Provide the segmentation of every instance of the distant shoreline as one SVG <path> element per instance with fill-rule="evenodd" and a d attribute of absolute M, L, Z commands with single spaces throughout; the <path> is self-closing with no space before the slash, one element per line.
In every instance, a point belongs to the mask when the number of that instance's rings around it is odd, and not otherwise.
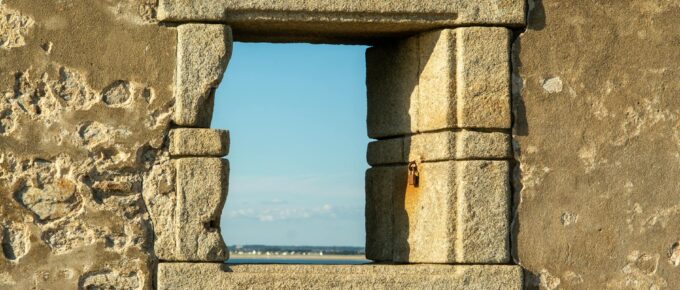
<path fill-rule="evenodd" d="M 282 255 L 250 254 L 231 254 L 229 259 L 239 259 L 246 260 L 250 259 L 257 260 L 267 259 L 292 260 L 366 260 L 366 257 L 363 255 L 333 255 L 329 254 L 325 255 L 301 255 L 297 254 L 291 255 Z"/>

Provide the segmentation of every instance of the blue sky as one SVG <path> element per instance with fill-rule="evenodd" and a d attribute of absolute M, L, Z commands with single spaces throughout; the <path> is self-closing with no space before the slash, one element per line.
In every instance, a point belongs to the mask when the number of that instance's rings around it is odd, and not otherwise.
<path fill-rule="evenodd" d="M 365 47 L 335 45 L 236 43 L 228 69 L 216 95 L 212 127 L 226 129 L 231 132 L 231 149 L 228 158 L 231 166 L 229 194 L 222 218 L 222 231 L 227 244 L 323 245 L 364 246 L 364 225 L 364 173 L 368 166 L 365 160 L 365 153 L 368 140 L 366 129 Z"/>

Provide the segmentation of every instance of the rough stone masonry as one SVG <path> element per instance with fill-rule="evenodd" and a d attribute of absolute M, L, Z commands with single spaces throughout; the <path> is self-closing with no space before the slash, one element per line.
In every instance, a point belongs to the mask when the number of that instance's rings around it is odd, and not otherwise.
<path fill-rule="evenodd" d="M 0 0 L 0 289 L 337 289 L 360 288 L 393 289 L 680 289 L 680 200 L 678 172 L 680 157 L 680 73 L 680 2 L 652 0 L 588 1 L 528 0 L 369 0 L 304 1 L 224 0 L 82 0 L 60 1 Z M 376 140 L 367 145 L 366 200 L 366 256 L 377 264 L 355 266 L 223 265 L 229 254 L 219 223 L 228 188 L 229 131 L 209 129 L 216 87 L 229 74 L 228 67 L 233 41 L 367 44 L 368 136 Z M 416 169 L 419 181 L 409 182 Z"/>

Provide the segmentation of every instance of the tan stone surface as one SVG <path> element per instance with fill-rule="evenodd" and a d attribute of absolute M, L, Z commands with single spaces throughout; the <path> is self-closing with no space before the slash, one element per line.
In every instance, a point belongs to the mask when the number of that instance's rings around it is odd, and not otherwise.
<path fill-rule="evenodd" d="M 218 157 L 227 156 L 229 149 L 229 132 L 225 130 L 215 129 L 176 128 L 170 131 L 169 139 L 170 138 L 169 152 L 173 156 L 214 156 Z"/>
<path fill-rule="evenodd" d="M 142 1 L 56 1 L 4 0 L 0 3 L 0 245 L 0 289 L 62 289 L 126 287 L 130 289 L 150 289 L 153 284 L 153 229 L 143 198 L 142 188 L 147 171 L 159 156 L 169 126 L 172 109 L 176 34 L 174 28 L 157 26 Z"/>
<path fill-rule="evenodd" d="M 507 159 L 511 157 L 510 134 L 498 132 L 483 132 L 462 130 L 460 131 L 446 131 L 431 133 L 423 133 L 405 137 L 381 140 L 369 143 L 367 153 L 367 160 L 370 165 L 405 164 L 411 161 L 435 161 L 481 159 Z"/>
<path fill-rule="evenodd" d="M 176 100 L 173 121 L 178 125 L 192 127 L 209 127 L 211 122 L 215 90 L 221 81 L 232 53 L 232 39 L 231 30 L 228 26 L 216 24 L 185 24 L 178 26 L 177 55 L 177 72 L 175 96 Z"/>
<path fill-rule="evenodd" d="M 457 135 L 456 150 L 456 155 L 463 159 L 503 159 L 510 158 L 512 154 L 511 149 L 511 138 L 510 134 L 499 132 L 483 132 L 467 130 L 463 130 Z"/>
<path fill-rule="evenodd" d="M 166 260 L 181 261 L 223 261 L 229 258 L 228 250 L 222 238 L 220 230 L 220 218 L 227 194 L 229 168 L 227 160 L 219 158 L 181 158 L 174 161 L 176 168 L 176 182 L 177 202 L 175 214 L 176 251 L 174 257 Z"/>
<path fill-rule="evenodd" d="M 164 260 L 171 259 L 176 256 L 176 250 L 177 246 L 176 239 L 177 234 L 176 219 L 177 214 L 176 211 L 177 200 L 176 187 L 176 176 L 175 167 L 168 153 L 165 152 L 157 158 L 149 171 L 145 176 L 143 188 L 143 196 L 146 207 L 153 225 L 154 241 L 154 246 L 153 250 L 157 258 Z"/>
<path fill-rule="evenodd" d="M 522 271 L 520 267 L 500 265 L 393 265 L 383 264 L 355 265 L 231 265 L 211 263 L 194 264 L 180 263 L 160 263 L 158 273 L 158 290 L 183 289 L 467 289 L 501 289 L 505 290 L 522 289 Z"/>
<path fill-rule="evenodd" d="M 393 233 L 393 262 L 425 263 L 455 263 L 456 227 L 457 192 L 456 168 L 457 162 L 447 161 L 448 162 L 420 163 L 418 167 L 420 175 L 418 188 L 411 185 L 406 186 L 405 190 L 394 192 L 393 201 L 393 214 L 394 218 Z M 407 179 L 404 175 L 401 180 L 407 185 Z"/>
<path fill-rule="evenodd" d="M 509 259 L 510 186 L 508 161 L 447 161 L 422 163 L 418 165 L 419 183 L 417 187 L 407 184 L 407 166 L 381 166 L 368 169 L 366 176 L 366 192 L 367 196 L 366 215 L 367 242 L 366 253 L 368 260 L 420 263 L 507 263 Z"/>
<path fill-rule="evenodd" d="M 423 33 L 398 42 L 392 42 L 371 47 L 367 52 L 368 127 L 369 137 L 377 139 L 456 128 L 510 129 L 511 124 L 510 103 L 510 30 L 505 28 L 483 27 L 465 27 Z"/>
<path fill-rule="evenodd" d="M 457 30 L 446 29 L 420 34 L 418 42 L 419 47 L 416 62 L 418 66 L 418 89 L 416 97 L 417 113 L 415 120 L 418 132 L 432 131 L 440 129 L 457 127 L 456 112 L 457 101 L 456 96 L 456 61 L 456 50 Z"/>
<path fill-rule="evenodd" d="M 510 263 L 510 213 L 511 209 L 510 202 L 511 197 L 510 182 L 509 161 L 465 161 L 458 164 L 457 169 L 458 189 L 457 193 L 458 199 L 456 223 L 456 263 Z"/>
<path fill-rule="evenodd" d="M 457 29 L 457 64 L 456 80 L 457 84 L 457 124 L 463 128 L 511 128 L 510 89 L 510 59 L 509 55 L 510 43 L 510 30 L 505 28 L 489 27 L 468 27 Z"/>
<path fill-rule="evenodd" d="M 545 1 L 532 1 L 528 29 L 515 44 L 516 62 L 514 98 L 516 157 L 520 164 L 515 173 L 515 184 L 519 207 L 516 221 L 517 261 L 535 275 L 528 286 L 555 289 L 680 289 L 680 264 L 677 257 L 680 234 L 679 176 L 680 88 L 680 40 L 678 32 L 680 25 L 680 4 L 676 1 Z"/>

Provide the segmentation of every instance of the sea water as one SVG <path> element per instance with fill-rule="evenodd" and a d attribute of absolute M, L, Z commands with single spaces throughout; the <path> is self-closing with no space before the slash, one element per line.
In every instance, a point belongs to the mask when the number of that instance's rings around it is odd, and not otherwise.
<path fill-rule="evenodd" d="M 234 258 L 225 262 L 228 264 L 302 264 L 325 265 L 357 265 L 370 263 L 371 261 L 363 259 L 297 259 L 275 258 L 248 258 L 244 259 Z"/>

